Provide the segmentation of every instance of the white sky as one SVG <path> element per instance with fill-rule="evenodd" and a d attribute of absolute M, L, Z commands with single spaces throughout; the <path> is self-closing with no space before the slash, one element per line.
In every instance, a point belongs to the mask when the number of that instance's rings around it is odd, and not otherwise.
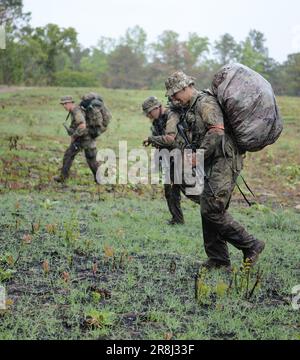
<path fill-rule="evenodd" d="M 243 40 L 251 28 L 264 32 L 270 56 L 281 62 L 285 60 L 288 54 L 300 51 L 300 0 L 294 0 L 146 0 L 23 0 L 24 10 L 32 12 L 32 26 L 43 26 L 49 23 L 55 23 L 62 27 L 74 27 L 78 33 L 79 42 L 86 47 L 96 45 L 98 40 L 102 36 L 118 38 L 124 34 L 127 28 L 137 25 L 141 26 L 147 33 L 149 42 L 156 40 L 157 36 L 165 30 L 173 30 L 180 34 L 182 40 L 186 38 L 189 32 L 195 32 L 202 36 L 207 36 L 212 42 L 226 32 L 231 34 L 238 41 Z"/>

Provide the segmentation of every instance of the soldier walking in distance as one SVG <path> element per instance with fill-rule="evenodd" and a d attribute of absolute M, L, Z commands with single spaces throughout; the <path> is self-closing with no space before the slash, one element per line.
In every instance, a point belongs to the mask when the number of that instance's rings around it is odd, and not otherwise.
<path fill-rule="evenodd" d="M 80 106 L 76 105 L 72 97 L 70 96 L 65 96 L 61 98 L 60 103 L 69 114 L 68 117 L 71 116 L 71 123 L 70 128 L 66 128 L 68 133 L 71 138 L 71 144 L 67 149 L 64 155 L 63 160 L 63 165 L 61 169 L 61 174 L 54 177 L 55 182 L 64 183 L 69 176 L 70 169 L 75 158 L 77 154 L 83 150 L 88 164 L 94 176 L 96 183 L 96 175 L 98 167 L 98 164 L 96 160 L 97 153 L 96 144 L 95 140 L 91 137 L 88 130 L 84 111 L 82 110 Z"/>

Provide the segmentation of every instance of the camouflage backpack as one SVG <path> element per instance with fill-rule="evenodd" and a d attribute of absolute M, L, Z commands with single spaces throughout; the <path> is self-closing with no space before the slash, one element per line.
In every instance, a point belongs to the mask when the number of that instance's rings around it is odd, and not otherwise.
<path fill-rule="evenodd" d="M 109 111 L 104 104 L 103 100 L 100 95 L 94 93 L 90 93 L 82 97 L 82 100 L 80 104 L 81 108 L 85 111 L 88 130 L 91 137 L 96 138 L 106 131 L 111 119 L 111 115 Z"/>
<path fill-rule="evenodd" d="M 223 111 L 225 119 L 225 123 L 230 130 L 239 148 L 243 151 L 248 151 L 253 152 L 261 150 L 268 145 L 275 143 L 281 134 L 283 129 L 283 124 L 279 112 L 274 93 L 271 84 L 259 74 L 251 69 L 241 64 L 236 63 L 234 64 L 226 65 L 215 75 L 212 83 L 211 92 L 217 99 Z"/>

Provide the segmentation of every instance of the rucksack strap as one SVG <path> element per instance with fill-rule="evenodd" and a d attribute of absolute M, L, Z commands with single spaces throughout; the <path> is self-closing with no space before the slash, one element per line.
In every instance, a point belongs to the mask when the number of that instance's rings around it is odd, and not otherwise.
<path fill-rule="evenodd" d="M 217 130 L 221 130 L 225 131 L 225 127 L 222 125 L 213 125 L 215 126 L 211 126 L 207 129 L 210 130 L 214 129 Z"/>
<path fill-rule="evenodd" d="M 254 193 L 249 186 L 243 176 L 239 174 L 235 181 L 235 184 L 246 202 L 249 206 L 250 207 L 256 203 L 250 202 L 246 196 L 237 182 L 239 176 L 240 177 L 244 183 L 246 187 L 255 199 L 256 199 L 256 197 Z M 225 133 L 222 137 L 222 151 L 225 159 L 233 172 L 236 173 L 236 172 L 231 165 L 227 158 L 225 148 Z"/>
<path fill-rule="evenodd" d="M 250 207 L 255 204 L 253 203 L 251 203 L 246 196 L 240 187 L 237 182 L 237 181 L 236 179 L 235 184 L 238 188 L 238 189 L 243 197 L 245 201 L 248 205 Z M 248 188 L 248 185 L 247 186 Z"/>
<path fill-rule="evenodd" d="M 245 185 L 254 198 L 256 198 L 255 194 L 254 193 L 251 189 L 242 175 L 239 175 L 243 181 Z"/>

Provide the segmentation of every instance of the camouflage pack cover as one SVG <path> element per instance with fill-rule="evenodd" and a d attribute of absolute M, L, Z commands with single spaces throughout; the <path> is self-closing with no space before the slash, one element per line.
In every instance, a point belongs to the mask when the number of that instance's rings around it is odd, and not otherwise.
<path fill-rule="evenodd" d="M 279 137 L 283 129 L 283 124 L 279 112 L 274 93 L 271 84 L 259 74 L 251 69 L 241 64 L 236 63 L 223 66 L 214 77 L 211 90 L 218 100 L 223 110 L 226 122 L 230 127 L 239 148 L 244 151 L 258 151 L 269 145 L 274 143 Z"/>
<path fill-rule="evenodd" d="M 87 94 L 83 96 L 82 95 L 82 100 L 85 101 L 91 101 L 96 99 L 102 101 L 103 101 L 102 97 L 99 94 L 92 92 Z"/>
<path fill-rule="evenodd" d="M 99 94 L 95 93 L 90 93 L 83 96 L 82 99 L 81 106 L 84 110 L 86 114 L 87 125 L 88 125 L 90 135 L 94 138 L 98 137 L 98 136 L 106 131 L 111 119 L 111 114 L 104 104 L 104 102 L 102 98 Z"/>

